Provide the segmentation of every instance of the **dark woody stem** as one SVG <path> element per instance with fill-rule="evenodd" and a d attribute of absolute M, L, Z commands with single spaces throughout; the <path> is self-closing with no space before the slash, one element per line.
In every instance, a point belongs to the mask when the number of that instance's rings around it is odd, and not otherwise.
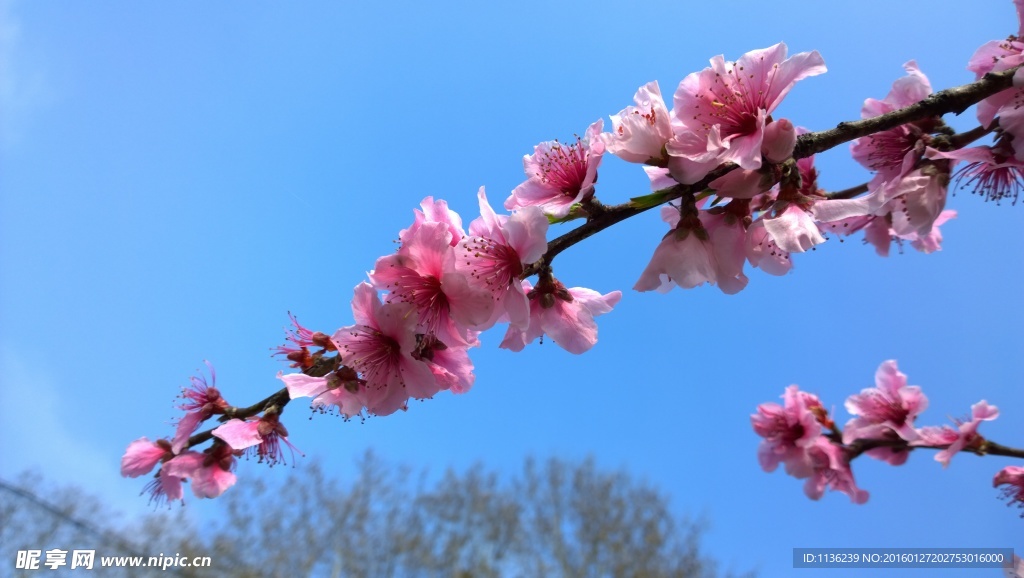
<path fill-rule="evenodd" d="M 1003 72 L 986 74 L 981 80 L 935 93 L 915 104 L 873 118 L 839 123 L 836 128 L 802 135 L 797 140 L 793 158 L 800 159 L 832 148 L 855 139 L 894 128 L 907 123 L 938 117 L 948 113 L 960 113 L 985 98 L 1012 87 L 1014 68 Z M 607 206 L 591 200 L 593 207 L 600 209 L 589 213 L 586 223 L 549 242 L 547 251 L 540 260 L 525 267 L 521 278 L 525 279 L 550 265 L 556 255 L 575 244 L 615 224 L 652 208 L 648 207 L 639 208 L 629 203 Z M 698 193 L 706 189 L 710 182 L 736 168 L 734 164 L 729 163 L 718 167 L 699 182 L 691 185 L 677 185 L 662 191 L 665 195 L 664 202 L 677 199 L 685 193 Z M 980 128 L 950 138 L 950 143 L 962 146 L 982 136 L 991 129 Z M 843 193 L 857 196 L 848 190 Z"/>
<path fill-rule="evenodd" d="M 232 419 L 244 419 L 261 413 L 276 405 L 277 413 L 282 413 L 284 408 L 290 402 L 290 397 L 286 388 L 282 388 L 269 396 L 247 407 L 242 408 L 231 406 L 225 408 L 224 414 L 217 420 L 222 423 Z M 302 370 L 305 374 L 316 377 L 322 377 L 339 368 L 340 357 L 334 356 L 327 358 L 321 357 L 312 367 Z M 193 435 L 189 438 L 186 448 L 190 448 L 203 443 L 211 439 L 214 427 Z"/>
<path fill-rule="evenodd" d="M 846 142 L 908 123 L 952 113 L 958 114 L 987 97 L 1012 87 L 1012 78 L 1016 68 L 998 73 L 989 73 L 979 81 L 935 93 L 915 104 L 873 118 L 841 123 L 832 129 L 799 136 L 792 158 L 799 159 L 828 150 Z M 520 277 L 524 279 L 545 271 L 549 276 L 552 260 L 562 251 L 619 222 L 648 210 L 654 206 L 638 207 L 630 203 L 608 206 L 591 197 L 581 207 L 588 218 L 584 224 L 550 241 L 546 252 L 539 260 L 526 266 Z M 262 413 L 272 406 L 281 411 L 290 400 L 286 387 L 248 407 L 227 407 L 218 421 L 223 422 L 233 419 L 242 419 Z M 737 168 L 735 164 L 727 163 L 718 167 L 697 183 L 686 185 L 680 184 L 658 192 L 664 195 L 662 203 L 678 199 L 686 195 L 696 195 L 707 189 L 710 182 Z M 903 447 L 914 450 L 901 440 L 858 440 L 850 446 L 853 452 L 851 459 L 874 447 Z M 302 371 L 308 375 L 321 377 L 341 367 L 339 357 L 320 358 L 311 368 Z M 1024 451 L 986 441 L 982 449 L 964 450 L 979 453 L 1024 458 Z M 959 148 L 994 130 L 994 126 L 987 129 L 981 127 L 949 138 L 950 148 Z M 868 190 L 866 184 L 830 194 L 831 199 L 851 198 Z M 214 427 L 189 437 L 188 448 L 211 440 Z M 842 441 L 833 437 L 837 432 L 829 435 L 837 444 Z"/>
<path fill-rule="evenodd" d="M 848 444 L 843 444 L 841 434 L 837 428 L 825 435 L 835 444 L 845 447 L 848 452 L 847 456 L 850 461 L 870 450 L 878 448 L 890 448 L 895 450 L 908 451 L 919 449 L 946 450 L 949 445 L 911 445 L 903 439 L 858 439 Z M 1010 447 L 983 438 L 979 444 L 971 444 L 961 450 L 972 453 L 979 456 L 994 455 L 1024 459 L 1024 450 Z"/>

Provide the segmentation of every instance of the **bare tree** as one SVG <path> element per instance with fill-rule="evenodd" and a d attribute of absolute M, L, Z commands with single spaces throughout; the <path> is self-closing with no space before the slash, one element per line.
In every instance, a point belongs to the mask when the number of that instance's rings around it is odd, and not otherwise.
<path fill-rule="evenodd" d="M 213 568 L 179 568 L 176 575 L 201 577 L 226 575 L 243 577 L 320 576 L 355 578 L 455 577 L 465 578 L 558 576 L 571 577 L 679 577 L 710 578 L 716 576 L 714 563 L 700 553 L 699 542 L 705 523 L 675 516 L 665 494 L 621 471 L 601 472 L 591 458 L 578 464 L 552 458 L 543 462 L 528 459 L 521 474 L 507 479 L 479 464 L 461 473 L 451 470 L 433 479 L 424 471 L 415 475 L 407 468 L 388 466 L 369 452 L 358 462 L 354 479 L 345 483 L 327 476 L 316 463 L 301 466 L 276 484 L 258 478 L 239 485 L 225 496 L 223 513 L 211 527 L 196 528 L 183 516 L 162 512 L 130 524 L 117 525 L 107 506 L 75 489 L 29 491 L 43 486 L 38 477 L 0 486 L 0 555 L 12 562 L 17 550 L 56 547 L 95 547 L 97 554 L 150 556 L 157 552 L 212 557 Z M 102 575 L 129 575 L 123 570 Z M 135 568 L 131 576 L 147 575 Z"/>

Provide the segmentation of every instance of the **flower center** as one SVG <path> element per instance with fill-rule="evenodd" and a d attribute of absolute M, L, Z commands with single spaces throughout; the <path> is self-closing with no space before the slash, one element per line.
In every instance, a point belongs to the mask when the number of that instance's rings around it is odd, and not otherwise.
<path fill-rule="evenodd" d="M 538 176 L 542 182 L 558 190 L 568 196 L 576 197 L 586 179 L 587 169 L 587 149 L 577 135 L 575 143 L 568 145 L 563 144 L 556 141 L 543 155 Z"/>

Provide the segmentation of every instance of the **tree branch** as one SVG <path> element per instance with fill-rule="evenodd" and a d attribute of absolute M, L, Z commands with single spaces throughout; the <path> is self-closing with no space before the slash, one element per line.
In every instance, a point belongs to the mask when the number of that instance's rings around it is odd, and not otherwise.
<path fill-rule="evenodd" d="M 986 74 L 981 80 L 968 84 L 934 93 L 928 97 L 910 106 L 872 118 L 849 122 L 842 122 L 833 129 L 806 134 L 799 137 L 793 156 L 798 159 L 830 149 L 840 144 L 865 136 L 897 127 L 904 124 L 932 117 L 938 117 L 951 112 L 958 115 L 972 105 L 990 96 L 1012 87 L 1012 78 L 1018 67 L 1001 72 Z"/>
<path fill-rule="evenodd" d="M 242 408 L 231 406 L 225 409 L 223 415 L 217 420 L 222 423 L 232 419 L 244 419 L 261 413 L 271 406 L 277 406 L 279 414 L 290 401 L 290 397 L 286 388 L 282 388 L 276 392 L 257 402 L 247 407 Z M 310 368 L 304 369 L 303 373 L 315 377 L 322 377 L 339 368 L 340 356 L 320 357 Z M 187 442 L 186 448 L 190 448 L 203 443 L 211 439 L 214 427 L 202 432 L 192 435 Z"/>
<path fill-rule="evenodd" d="M 840 123 L 836 128 L 802 135 L 797 140 L 792 158 L 798 159 L 822 152 L 858 138 L 897 127 L 904 124 L 928 118 L 939 117 L 950 112 L 960 114 L 970 106 L 994 94 L 1012 87 L 1014 68 L 1003 72 L 986 74 L 981 80 L 935 93 L 913 105 L 872 118 Z M 591 211 L 586 223 L 550 241 L 547 250 L 540 260 L 525 267 L 521 277 L 525 279 L 550 266 L 555 256 L 571 246 L 615 224 L 654 207 L 638 207 L 629 202 L 608 207 L 592 199 L 591 204 L 599 210 Z M 692 185 L 677 185 L 664 190 L 666 202 L 680 198 L 683 194 L 703 191 L 709 183 L 736 168 L 735 164 L 727 163 L 717 168 L 700 181 Z M 949 138 L 950 142 L 962 146 L 995 129 L 978 128 Z M 849 198 L 866 191 L 866 184 L 829 195 L 831 199 Z"/>

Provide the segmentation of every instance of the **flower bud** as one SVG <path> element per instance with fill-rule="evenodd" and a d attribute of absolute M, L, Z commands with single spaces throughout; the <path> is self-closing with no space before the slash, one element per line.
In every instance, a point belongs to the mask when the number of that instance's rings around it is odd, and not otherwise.
<path fill-rule="evenodd" d="M 791 156 L 794 150 L 797 138 L 795 127 L 788 119 L 780 119 L 765 126 L 762 144 L 762 152 L 766 160 L 773 163 L 781 163 Z"/>

